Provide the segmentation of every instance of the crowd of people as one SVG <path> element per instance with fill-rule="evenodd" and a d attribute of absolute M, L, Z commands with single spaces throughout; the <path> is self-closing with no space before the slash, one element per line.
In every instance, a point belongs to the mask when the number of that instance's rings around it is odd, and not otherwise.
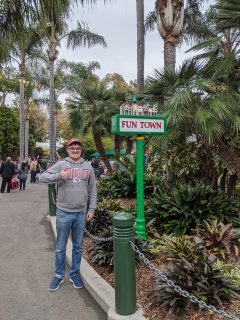
<path fill-rule="evenodd" d="M 0 160 L 0 175 L 2 178 L 1 193 L 4 193 L 7 185 L 7 194 L 12 190 L 26 190 L 26 183 L 29 173 L 30 183 L 39 183 L 40 174 L 49 168 L 49 161 L 48 157 L 33 157 L 29 156 L 27 160 L 24 160 L 21 164 L 19 160 L 12 160 L 11 157 L 7 157 L 5 161 Z M 107 169 L 103 161 L 97 158 L 92 158 L 89 162 L 93 168 L 96 179 L 98 179 L 107 175 Z M 114 163 L 113 165 L 113 172 L 114 170 Z"/>
<path fill-rule="evenodd" d="M 36 157 L 38 158 L 33 157 L 33 158 L 29 156 L 29 158 L 21 163 L 19 160 L 12 160 L 11 157 L 7 157 L 5 161 L 0 160 L 0 175 L 2 178 L 1 189 L 1 193 L 4 193 L 7 185 L 7 193 L 10 193 L 11 190 L 26 190 L 26 183 L 29 172 L 30 174 L 30 183 L 35 183 L 39 182 L 40 172 L 46 170 L 49 165 L 48 158 L 44 157 Z"/>

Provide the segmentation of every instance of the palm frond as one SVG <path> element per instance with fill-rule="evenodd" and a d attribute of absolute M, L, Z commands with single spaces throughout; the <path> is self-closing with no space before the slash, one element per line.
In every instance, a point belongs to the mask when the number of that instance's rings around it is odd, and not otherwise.
<path fill-rule="evenodd" d="M 103 37 L 98 34 L 91 31 L 90 31 L 89 27 L 85 24 L 82 25 L 79 21 L 75 30 L 73 30 L 68 34 L 67 39 L 67 47 L 70 48 L 75 49 L 80 46 L 89 47 L 89 48 L 98 44 L 104 46 L 102 47 L 106 47 L 106 43 Z"/>
<path fill-rule="evenodd" d="M 149 12 L 145 20 L 145 32 L 152 31 L 154 31 L 156 27 L 157 19 L 157 14 L 156 10 Z"/>

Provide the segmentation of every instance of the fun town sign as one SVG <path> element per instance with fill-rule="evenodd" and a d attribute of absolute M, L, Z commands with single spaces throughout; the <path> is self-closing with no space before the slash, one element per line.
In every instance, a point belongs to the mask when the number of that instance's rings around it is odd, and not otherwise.
<path fill-rule="evenodd" d="M 112 134 L 130 134 L 147 135 L 166 134 L 166 118 L 158 116 L 157 113 L 158 113 L 157 106 L 151 106 L 147 104 L 142 105 L 135 103 L 131 104 L 125 103 L 120 106 L 120 114 L 116 115 L 112 117 Z"/>

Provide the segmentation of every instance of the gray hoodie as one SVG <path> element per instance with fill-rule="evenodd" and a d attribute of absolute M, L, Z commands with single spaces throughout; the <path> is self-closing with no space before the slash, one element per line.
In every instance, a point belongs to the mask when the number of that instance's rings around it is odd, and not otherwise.
<path fill-rule="evenodd" d="M 97 195 L 96 186 L 96 181 L 94 172 L 92 166 L 82 158 L 77 162 L 73 162 L 69 157 L 61 161 L 58 162 L 51 167 L 40 175 L 40 181 L 48 183 L 54 182 L 58 182 L 58 191 L 56 207 L 60 209 L 67 212 L 80 212 L 86 210 L 90 212 L 94 213 L 96 206 Z M 61 171 L 65 169 L 68 174 L 68 179 L 63 179 L 61 176 Z"/>

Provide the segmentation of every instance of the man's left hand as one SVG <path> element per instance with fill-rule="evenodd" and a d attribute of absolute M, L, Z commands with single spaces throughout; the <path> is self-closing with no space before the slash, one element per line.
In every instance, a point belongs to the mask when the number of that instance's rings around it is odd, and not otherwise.
<path fill-rule="evenodd" d="M 94 214 L 92 212 L 88 212 L 86 216 L 86 221 L 88 221 L 88 222 L 92 220 L 94 216 Z"/>

